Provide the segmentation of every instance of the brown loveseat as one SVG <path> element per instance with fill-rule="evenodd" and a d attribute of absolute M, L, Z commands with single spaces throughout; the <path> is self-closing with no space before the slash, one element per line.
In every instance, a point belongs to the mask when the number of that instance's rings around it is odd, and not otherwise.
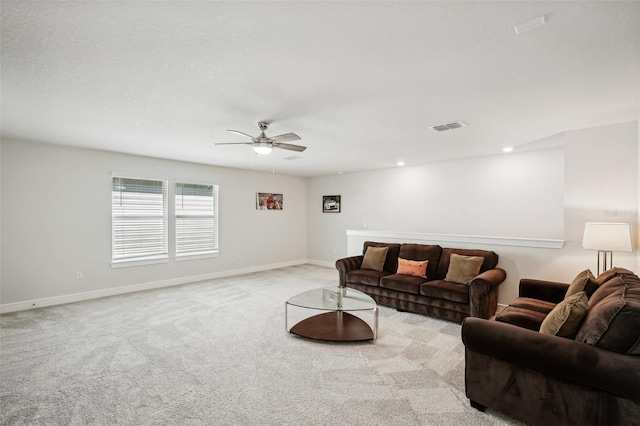
<path fill-rule="evenodd" d="M 481 410 L 487 407 L 534 426 L 573 425 L 640 425 L 640 278 L 629 270 L 614 268 L 595 278 L 585 270 L 570 284 L 527 279 L 521 279 L 518 298 L 496 317 L 495 321 L 469 318 L 463 322 L 462 337 L 465 347 L 465 380 L 466 394 L 473 406 Z"/>
<path fill-rule="evenodd" d="M 363 247 L 363 255 L 336 260 L 340 285 L 356 289 L 368 294 L 379 304 L 392 307 L 402 311 L 407 311 L 458 322 L 469 316 L 488 318 L 495 314 L 497 306 L 498 286 L 506 279 L 505 270 L 496 267 L 499 257 L 494 251 L 443 248 L 438 245 L 383 243 L 366 241 Z M 453 255 L 455 265 L 459 265 L 470 258 L 476 258 L 478 269 L 470 276 L 468 281 L 457 276 L 457 282 L 445 279 L 452 276 L 449 271 Z M 381 270 L 367 269 L 362 267 L 369 247 L 378 248 L 388 247 Z M 417 276 L 398 273 L 399 259 L 413 261 L 428 261 L 424 276 Z"/>

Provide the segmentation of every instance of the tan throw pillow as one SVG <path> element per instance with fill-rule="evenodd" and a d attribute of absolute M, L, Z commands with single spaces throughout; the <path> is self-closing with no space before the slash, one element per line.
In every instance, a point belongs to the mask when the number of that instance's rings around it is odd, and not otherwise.
<path fill-rule="evenodd" d="M 383 271 L 385 261 L 388 250 L 388 247 L 373 247 L 369 246 L 366 251 L 364 257 L 361 268 L 375 270 L 380 272 Z"/>
<path fill-rule="evenodd" d="M 581 291 L 566 298 L 560 303 L 546 316 L 541 325 L 539 333 L 564 337 L 574 337 L 588 311 L 588 300 L 585 292 Z"/>
<path fill-rule="evenodd" d="M 479 256 L 465 256 L 451 253 L 449 267 L 446 275 L 445 280 L 462 284 L 468 284 L 471 280 L 477 276 L 484 261 L 484 258 Z"/>
<path fill-rule="evenodd" d="M 584 291 L 588 299 L 595 291 L 599 287 L 592 272 L 588 268 L 578 274 L 574 279 L 568 288 L 567 293 L 566 291 L 565 299 L 570 296 L 579 292 Z"/>
<path fill-rule="evenodd" d="M 407 275 L 419 277 L 426 278 L 426 270 L 429 260 L 419 261 L 409 260 L 401 258 L 398 258 L 398 265 L 397 274 Z"/>

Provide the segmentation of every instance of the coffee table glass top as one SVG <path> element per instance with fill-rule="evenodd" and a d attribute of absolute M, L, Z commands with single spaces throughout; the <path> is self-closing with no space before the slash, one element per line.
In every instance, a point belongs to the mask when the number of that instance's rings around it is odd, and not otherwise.
<path fill-rule="evenodd" d="M 307 291 L 294 296 L 287 301 L 287 304 L 304 308 L 313 309 L 335 311 L 348 311 L 373 310 L 377 308 L 376 302 L 371 297 L 364 293 L 357 290 L 345 287 L 337 287 L 332 287 L 320 288 Z"/>

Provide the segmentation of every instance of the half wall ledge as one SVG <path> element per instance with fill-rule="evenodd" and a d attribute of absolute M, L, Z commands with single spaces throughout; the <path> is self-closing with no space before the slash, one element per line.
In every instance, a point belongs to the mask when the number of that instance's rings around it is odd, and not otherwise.
<path fill-rule="evenodd" d="M 556 239 L 544 239 L 513 237 L 485 236 L 446 234 L 415 233 L 407 232 L 375 231 L 366 230 L 345 230 L 349 244 L 353 238 L 355 246 L 363 247 L 361 241 L 368 240 L 387 242 L 397 242 L 427 244 L 455 243 L 459 244 L 488 245 L 514 246 L 521 247 L 538 248 L 561 249 L 564 244 L 564 240 Z"/>

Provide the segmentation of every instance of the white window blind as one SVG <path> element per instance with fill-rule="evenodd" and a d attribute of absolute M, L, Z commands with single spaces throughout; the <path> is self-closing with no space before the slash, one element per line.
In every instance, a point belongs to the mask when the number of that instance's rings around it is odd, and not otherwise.
<path fill-rule="evenodd" d="M 175 196 L 176 240 L 176 256 L 216 254 L 218 250 L 218 187 L 214 185 L 206 185 L 186 183 L 176 183 Z"/>
<path fill-rule="evenodd" d="M 141 261 L 168 258 L 168 232 L 167 181 L 149 180 L 113 176 L 112 181 L 112 262 Z"/>

